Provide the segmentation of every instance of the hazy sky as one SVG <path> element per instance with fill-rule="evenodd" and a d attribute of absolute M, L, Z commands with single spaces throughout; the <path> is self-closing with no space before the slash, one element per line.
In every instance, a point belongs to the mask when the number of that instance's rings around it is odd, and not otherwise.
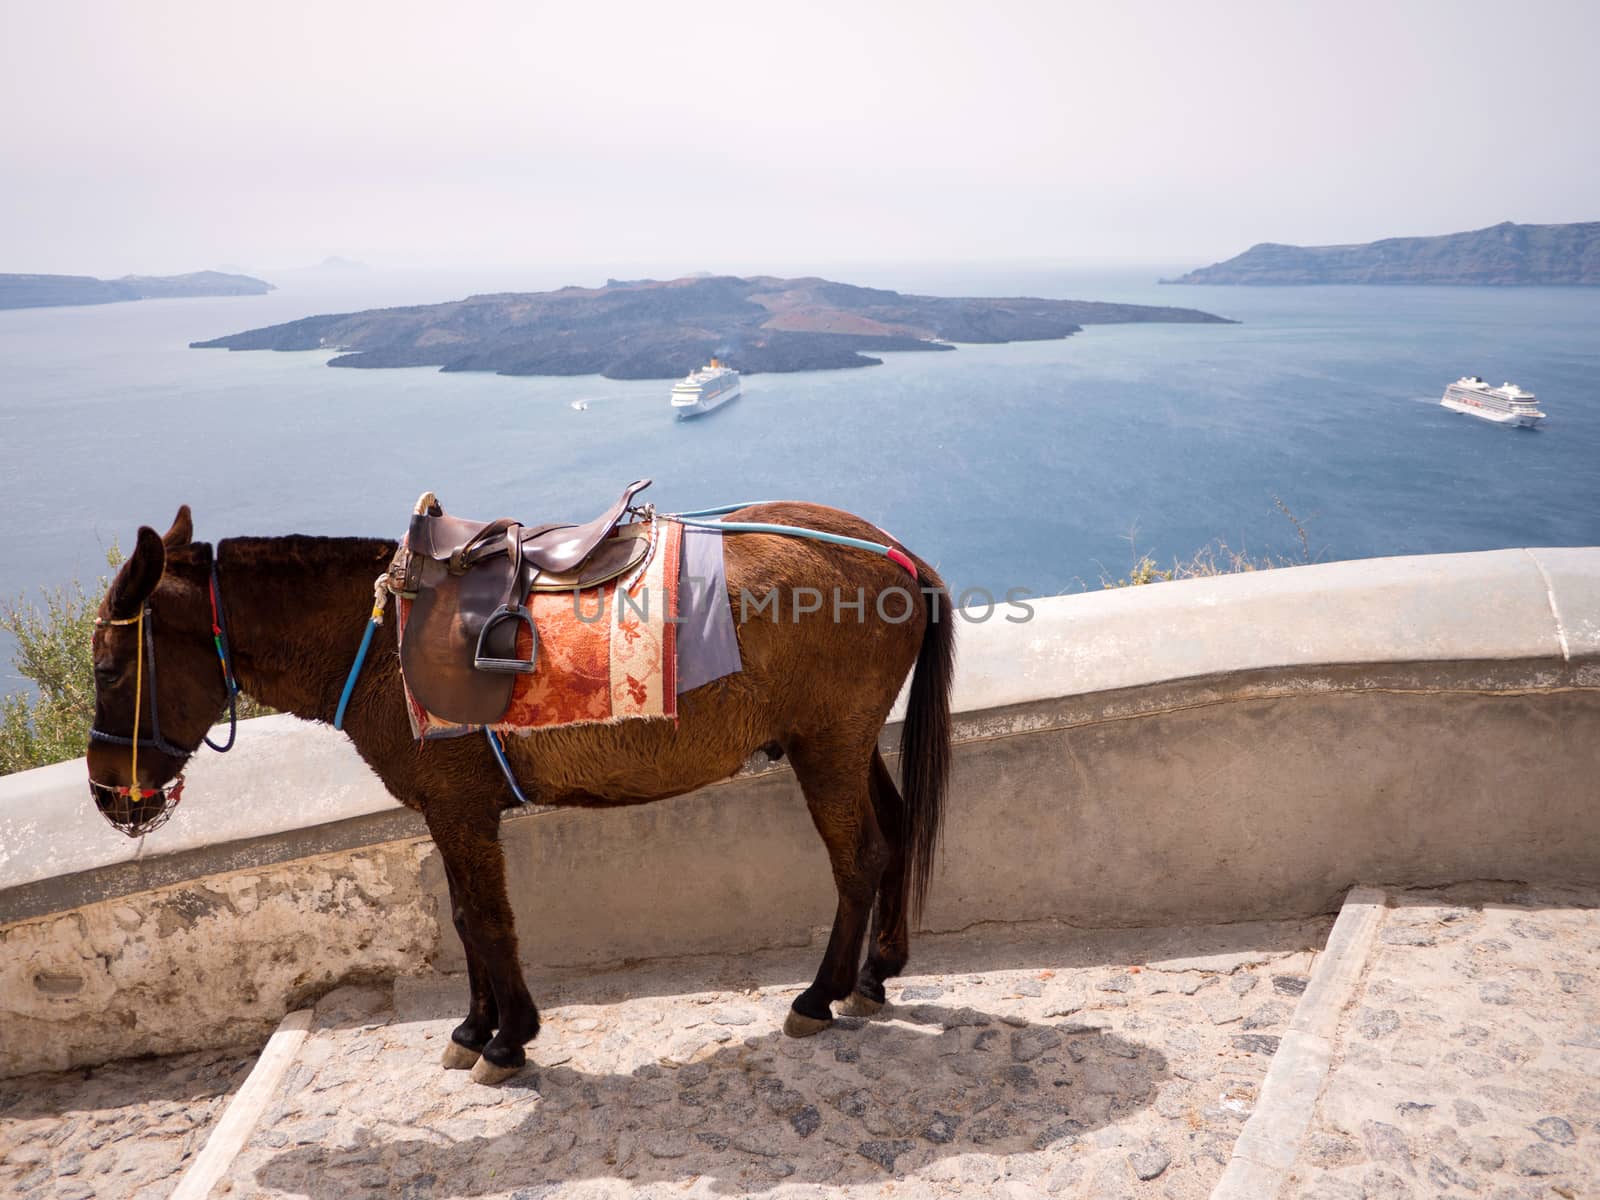
<path fill-rule="evenodd" d="M 1225 257 L 1261 240 L 1319 243 L 1481 227 L 1499 221 L 1600 220 L 1600 1 L 1176 3 L 824 2 L 479 3 L 0 0 L 0 272 L 163 273 L 234 263 L 265 271 L 344 255 L 387 266 L 551 263 L 728 270 L 861 260 L 1140 258 L 1173 261 Z"/>

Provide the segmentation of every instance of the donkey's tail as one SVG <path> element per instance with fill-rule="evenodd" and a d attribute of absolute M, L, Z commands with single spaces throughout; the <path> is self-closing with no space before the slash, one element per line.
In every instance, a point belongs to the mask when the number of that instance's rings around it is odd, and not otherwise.
<path fill-rule="evenodd" d="M 910 916 L 914 922 L 922 912 L 939 842 L 951 757 L 951 696 L 954 667 L 954 626 L 952 604 L 937 575 L 918 561 L 922 578 L 937 591 L 930 596 L 927 624 L 913 674 L 900 746 L 905 839 L 909 870 Z"/>

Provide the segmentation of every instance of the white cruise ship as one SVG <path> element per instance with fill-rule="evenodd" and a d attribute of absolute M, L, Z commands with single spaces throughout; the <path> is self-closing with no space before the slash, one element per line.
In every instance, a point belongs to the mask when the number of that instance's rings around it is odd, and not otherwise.
<path fill-rule="evenodd" d="M 1535 396 L 1508 382 L 1497 388 L 1492 388 L 1480 377 L 1464 377 L 1447 387 L 1440 404 L 1447 408 L 1501 424 L 1532 428 L 1547 415 L 1537 409 Z"/>
<path fill-rule="evenodd" d="M 693 372 L 672 388 L 671 405 L 679 418 L 693 417 L 708 412 L 737 397 L 741 391 L 741 377 L 737 371 L 712 357 L 708 366 Z"/>

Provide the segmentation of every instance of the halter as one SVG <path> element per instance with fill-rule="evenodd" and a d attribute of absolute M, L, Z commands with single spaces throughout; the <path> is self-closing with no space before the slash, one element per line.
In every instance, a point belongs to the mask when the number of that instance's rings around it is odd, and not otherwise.
<path fill-rule="evenodd" d="M 91 728 L 90 739 L 131 748 L 131 784 L 116 786 L 90 781 L 91 793 L 109 822 L 130 837 L 142 836 L 164 825 L 182 797 L 183 771 L 164 787 L 143 790 L 138 784 L 138 758 L 140 749 L 153 749 L 169 756 L 187 760 L 200 746 L 185 749 L 168 742 L 161 734 L 157 693 L 157 678 L 150 605 L 146 602 L 135 616 L 121 619 L 96 618 L 96 627 L 136 627 L 137 646 L 133 735 L 126 737 Z M 225 621 L 222 611 L 217 563 L 213 559 L 210 570 L 209 595 L 212 614 L 212 639 L 224 677 L 228 699 L 229 732 L 226 742 L 219 745 L 203 734 L 202 743 L 221 753 L 233 748 L 237 729 L 237 685 L 232 668 Z M 151 736 L 140 738 L 144 661 L 148 655 L 150 680 Z M 158 811 L 143 820 L 133 821 L 134 807 L 146 797 L 161 796 L 163 801 Z M 101 796 L 106 796 L 109 806 L 100 806 Z"/>

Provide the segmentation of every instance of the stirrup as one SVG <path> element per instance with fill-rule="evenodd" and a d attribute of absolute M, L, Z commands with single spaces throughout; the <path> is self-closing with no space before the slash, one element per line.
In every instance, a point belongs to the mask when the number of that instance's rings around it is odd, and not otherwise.
<path fill-rule="evenodd" d="M 475 650 L 474 667 L 479 670 L 504 673 L 533 673 L 536 669 L 536 662 L 538 654 L 538 633 L 530 612 L 525 606 L 508 604 L 501 606 L 492 613 L 483 626 Z M 501 622 L 508 619 L 520 621 L 526 625 L 530 636 L 530 649 L 527 659 L 494 657 L 487 653 L 489 637 Z M 515 644 L 513 637 L 513 653 Z"/>

